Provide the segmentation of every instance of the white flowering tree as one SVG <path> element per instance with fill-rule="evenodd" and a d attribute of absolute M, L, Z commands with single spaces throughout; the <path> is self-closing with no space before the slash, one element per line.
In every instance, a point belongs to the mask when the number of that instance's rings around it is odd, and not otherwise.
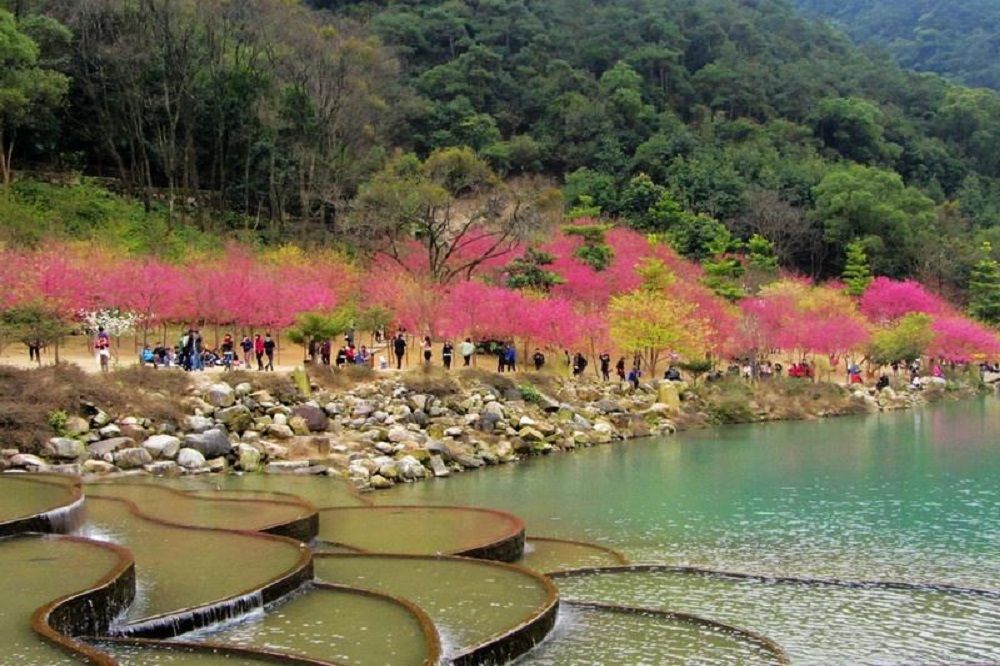
<path fill-rule="evenodd" d="M 141 324 L 142 317 L 136 313 L 113 308 L 96 310 L 87 310 L 79 312 L 79 319 L 88 335 L 95 336 L 102 328 L 111 337 L 115 339 L 114 355 L 117 364 L 121 336 L 134 332 Z"/>

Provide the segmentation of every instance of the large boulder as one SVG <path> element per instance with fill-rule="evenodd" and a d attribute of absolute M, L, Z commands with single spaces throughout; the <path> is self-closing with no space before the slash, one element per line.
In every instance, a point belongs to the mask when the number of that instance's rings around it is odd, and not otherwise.
<path fill-rule="evenodd" d="M 303 419 L 310 431 L 315 432 L 322 432 L 326 430 L 327 426 L 327 415 L 325 411 L 317 406 L 309 404 L 301 404 L 292 409 L 294 415 Z"/>
<path fill-rule="evenodd" d="M 246 406 L 239 404 L 218 410 L 215 414 L 215 419 L 225 425 L 229 431 L 236 432 L 243 432 L 249 429 L 253 426 L 253 417 L 250 411 Z"/>
<path fill-rule="evenodd" d="M 235 402 L 236 397 L 236 393 L 232 387 L 222 382 L 210 385 L 205 393 L 205 398 L 208 403 L 218 408 L 224 408 L 232 406 Z"/>
<path fill-rule="evenodd" d="M 178 452 L 177 459 L 177 464 L 181 467 L 190 470 L 202 469 L 206 463 L 205 456 L 198 450 L 190 448 L 183 448 Z"/>
<path fill-rule="evenodd" d="M 201 433 L 191 434 L 185 435 L 184 442 L 185 447 L 197 450 L 208 458 L 212 458 L 225 455 L 231 450 L 231 444 L 227 435 L 222 429 L 214 428 Z"/>
<path fill-rule="evenodd" d="M 99 441 L 92 444 L 87 448 L 91 458 L 112 462 L 112 454 L 118 450 L 135 447 L 136 443 L 133 439 L 125 437 L 118 437 Z"/>
<path fill-rule="evenodd" d="M 63 431 L 70 438 L 78 437 L 87 433 L 90 431 L 90 426 L 87 420 L 77 416 L 71 416 L 67 418 Z"/>
<path fill-rule="evenodd" d="M 136 469 L 152 463 L 153 459 L 149 452 L 145 448 L 139 447 L 118 450 L 114 455 L 114 463 L 121 469 L 125 470 L 132 469 Z"/>
<path fill-rule="evenodd" d="M 15 468 L 25 469 L 31 471 L 44 471 L 47 467 L 46 462 L 37 456 L 30 454 L 20 453 L 13 456 L 10 460 L 10 465 Z"/>
<path fill-rule="evenodd" d="M 45 452 L 48 457 L 63 460 L 76 460 L 86 455 L 86 448 L 82 442 L 78 440 L 64 437 L 54 437 L 49 440 L 45 447 Z"/>
<path fill-rule="evenodd" d="M 671 413 L 678 414 L 681 408 L 678 388 L 675 382 L 666 381 L 661 383 L 658 388 L 658 395 L 657 402 L 666 405 Z"/>
<path fill-rule="evenodd" d="M 175 459 L 180 449 L 181 443 L 179 438 L 169 435 L 153 435 L 144 441 L 142 445 L 150 454 L 155 459 Z"/>
<path fill-rule="evenodd" d="M 267 427 L 266 432 L 267 435 L 276 439 L 283 440 L 291 439 L 295 434 L 289 425 L 274 423 Z"/>
<path fill-rule="evenodd" d="M 214 425 L 214 421 L 210 418 L 204 416 L 196 415 L 186 417 L 184 424 L 184 429 L 190 432 L 197 433 L 201 433 L 211 429 Z"/>
<path fill-rule="evenodd" d="M 237 448 L 238 463 L 241 469 L 247 472 L 257 471 L 261 465 L 262 455 L 260 451 L 252 446 L 240 443 Z"/>

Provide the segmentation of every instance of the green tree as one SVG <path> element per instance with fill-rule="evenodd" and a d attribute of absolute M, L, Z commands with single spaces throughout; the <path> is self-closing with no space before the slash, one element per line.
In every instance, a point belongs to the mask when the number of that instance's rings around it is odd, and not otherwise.
<path fill-rule="evenodd" d="M 846 261 L 844 270 L 842 274 L 842 278 L 846 286 L 847 293 L 856 297 L 861 296 L 872 282 L 873 278 L 864 245 L 859 239 L 849 243 L 846 249 Z"/>
<path fill-rule="evenodd" d="M 507 286 L 512 289 L 532 290 L 540 292 L 549 292 L 551 288 L 563 282 L 561 276 L 544 268 L 553 263 L 554 259 L 552 255 L 534 248 L 528 248 L 523 257 L 515 258 L 505 269 Z"/>
<path fill-rule="evenodd" d="M 972 270 L 969 287 L 969 311 L 971 315 L 984 322 L 991 324 L 1000 324 L 1000 263 L 991 256 L 992 247 L 988 242 L 984 242 L 981 250 L 984 257 L 974 265 Z"/>
<path fill-rule="evenodd" d="M 29 303 L 7 309 L 0 313 L 0 339 L 5 343 L 9 341 L 18 341 L 28 346 L 44 347 L 51 345 L 56 346 L 56 359 L 58 363 L 58 344 L 71 330 L 56 310 L 39 303 Z M 42 363 L 39 357 L 38 364 Z"/>
<path fill-rule="evenodd" d="M 597 271 L 603 271 L 609 266 L 613 257 L 613 249 L 606 242 L 606 233 L 611 229 L 611 225 L 599 224 L 582 225 L 565 225 L 562 230 L 568 235 L 579 237 L 583 239 L 583 244 L 574 252 L 574 256 Z"/>
<path fill-rule="evenodd" d="M 28 126 L 41 115 L 45 115 L 59 104 L 67 92 L 69 81 L 64 74 L 44 66 L 40 61 L 41 51 L 39 45 L 23 28 L 24 21 L 19 21 L 8 11 L 0 8 L 0 176 L 5 192 L 9 192 L 15 144 L 18 130 Z M 50 19 L 30 16 L 32 28 L 69 39 L 69 34 L 66 28 Z"/>
<path fill-rule="evenodd" d="M 328 312 L 308 312 L 300 314 L 297 318 L 295 323 L 287 332 L 289 338 L 293 343 L 301 345 L 307 354 L 315 350 L 318 344 L 326 340 L 333 340 L 338 338 L 354 327 L 357 316 L 356 308 L 352 305 L 345 305 Z"/>
<path fill-rule="evenodd" d="M 877 332 L 873 335 L 869 354 L 872 360 L 881 364 L 886 364 L 899 361 L 906 362 L 915 360 L 920 358 L 934 339 L 934 333 L 931 327 L 931 316 L 921 313 L 913 313 L 903 317 L 895 326 Z"/>
<path fill-rule="evenodd" d="M 898 174 L 881 169 L 854 164 L 849 164 L 829 172 L 814 189 L 816 202 L 813 214 L 823 227 L 825 241 L 834 248 L 840 248 L 859 238 L 865 243 L 874 272 L 893 277 L 901 277 L 910 273 L 917 263 L 922 244 L 933 240 L 931 236 L 936 218 L 934 202 L 915 188 L 906 186 Z"/>

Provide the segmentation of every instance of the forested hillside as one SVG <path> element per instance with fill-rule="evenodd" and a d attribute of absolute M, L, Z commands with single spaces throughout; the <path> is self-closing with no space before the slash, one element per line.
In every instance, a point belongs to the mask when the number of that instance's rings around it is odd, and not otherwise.
<path fill-rule="evenodd" d="M 437 165 L 479 164 L 452 147 L 467 146 L 487 160 L 492 172 L 474 174 L 475 188 L 449 181 L 450 195 L 504 189 L 503 211 L 516 202 L 553 203 L 543 183 L 560 183 L 568 215 L 616 217 L 643 231 L 659 234 L 684 254 L 725 271 L 725 260 L 756 233 L 770 242 L 783 266 L 822 278 L 841 274 L 847 244 L 858 239 L 878 274 L 919 277 L 952 296 L 963 292 L 983 241 L 1000 237 L 1000 96 L 903 70 L 888 59 L 868 55 L 831 27 L 800 16 L 786 0 L 619 0 L 403 0 L 395 2 L 314 1 L 315 9 L 279 0 L 233 3 L 216 0 L 0 0 L 15 16 L 0 20 L 0 35 L 22 34 L 36 45 L 17 58 L 6 54 L 0 86 L 15 88 L 26 80 L 22 72 L 52 72 L 65 79 L 65 95 L 31 95 L 19 106 L 0 94 L 0 116 L 15 167 L 73 170 L 114 178 L 152 209 L 166 208 L 166 234 L 177 224 L 208 224 L 189 211 L 194 200 L 224 213 L 225 227 L 254 238 L 283 239 L 313 230 L 356 248 L 399 232 L 415 210 L 442 195 L 417 173 Z M 29 196 L 13 186 L 18 205 L 34 205 Z M 415 158 L 393 158 L 395 151 L 414 152 Z"/>
<path fill-rule="evenodd" d="M 860 41 L 876 44 L 888 50 L 902 66 L 920 71 L 935 72 L 971 86 L 979 86 L 1000 89 L 1000 4 L 992 0 L 796 0 L 797 6 L 812 14 L 831 18 L 850 35 Z"/>

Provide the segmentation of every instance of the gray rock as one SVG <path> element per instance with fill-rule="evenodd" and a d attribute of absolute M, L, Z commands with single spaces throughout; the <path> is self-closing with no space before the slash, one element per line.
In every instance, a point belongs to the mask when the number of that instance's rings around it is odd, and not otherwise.
<path fill-rule="evenodd" d="M 177 463 L 171 460 L 167 460 L 163 461 L 159 461 L 145 466 L 146 471 L 155 476 L 176 476 L 180 474 L 180 468 Z"/>
<path fill-rule="evenodd" d="M 326 430 L 327 426 L 327 413 L 322 409 L 314 405 L 306 404 L 295 406 L 292 411 L 294 415 L 302 418 L 305 422 L 309 430 L 313 432 L 322 432 Z"/>
<path fill-rule="evenodd" d="M 95 460 L 94 459 L 85 461 L 82 465 L 82 471 L 86 474 L 106 474 L 114 472 L 116 468 L 113 464 L 102 460 Z"/>
<path fill-rule="evenodd" d="M 252 392 L 252 388 L 251 383 L 243 382 L 236 385 L 234 390 L 237 396 L 241 397 L 248 396 Z"/>
<path fill-rule="evenodd" d="M 227 461 L 225 457 L 218 457 L 207 461 L 207 465 L 211 473 L 220 473 L 225 472 L 228 466 Z"/>
<path fill-rule="evenodd" d="M 296 472 L 296 470 L 301 470 L 308 469 L 310 465 L 309 461 L 282 461 L 278 462 L 271 462 L 266 466 L 265 471 L 270 474 L 291 474 Z"/>
<path fill-rule="evenodd" d="M 133 438 L 136 442 L 141 442 L 146 439 L 148 434 L 145 428 L 138 424 L 129 423 L 120 425 L 121 436 Z"/>
<path fill-rule="evenodd" d="M 179 438 L 169 435 L 154 435 L 145 440 L 142 445 L 150 454 L 155 459 L 166 459 L 170 460 L 175 459 L 179 451 L 181 443 Z"/>
<path fill-rule="evenodd" d="M 479 456 L 460 453 L 454 456 L 455 461 L 464 467 L 470 469 L 477 469 L 482 467 L 486 464 Z"/>
<path fill-rule="evenodd" d="M 294 436 L 293 430 L 286 424 L 273 423 L 267 427 L 266 432 L 268 436 L 281 440 L 289 439 Z"/>
<path fill-rule="evenodd" d="M 100 428 L 110 423 L 111 419 L 110 415 L 103 411 L 98 409 L 95 414 L 91 418 L 91 424 L 96 427 Z"/>
<path fill-rule="evenodd" d="M 271 460 L 282 460 L 288 456 L 288 448 L 284 446 L 271 442 L 264 442 L 263 445 L 264 451 Z"/>
<path fill-rule="evenodd" d="M 487 414 L 494 415 L 500 419 L 504 418 L 504 413 L 502 405 L 498 402 L 494 401 L 489 401 L 482 410 L 482 414 Z"/>
<path fill-rule="evenodd" d="M 198 451 L 203 454 L 206 458 L 213 458 L 219 456 L 226 455 L 231 448 L 231 444 L 226 433 L 220 429 L 216 428 L 197 434 L 189 434 L 184 437 L 184 446 Z"/>
<path fill-rule="evenodd" d="M 109 439 L 122 436 L 121 428 L 115 424 L 109 424 L 99 429 L 98 434 L 104 439 Z"/>
<path fill-rule="evenodd" d="M 47 468 L 46 462 L 39 457 L 31 454 L 19 453 L 10 458 L 10 463 L 12 467 L 26 469 L 36 471 L 43 470 Z"/>
<path fill-rule="evenodd" d="M 519 438 L 526 442 L 538 442 L 544 440 L 544 435 L 537 429 L 529 427 L 524 427 L 518 433 Z"/>
<path fill-rule="evenodd" d="M 236 393 L 232 387 L 224 383 L 218 383 L 210 385 L 205 393 L 205 398 L 208 403 L 218 408 L 224 408 L 232 406 L 235 402 L 236 397 Z"/>
<path fill-rule="evenodd" d="M 119 450 L 114 455 L 114 462 L 119 468 L 124 470 L 140 468 L 153 463 L 153 458 L 147 450 L 141 447 L 136 447 Z"/>
<path fill-rule="evenodd" d="M 242 470 L 249 472 L 257 471 L 260 467 L 262 458 L 261 452 L 255 448 L 246 444 L 241 443 L 237 447 L 238 464 Z"/>
<path fill-rule="evenodd" d="M 390 488 L 394 485 L 392 481 L 380 475 L 377 474 L 370 477 L 369 482 L 372 488 L 377 489 L 386 489 Z"/>
<path fill-rule="evenodd" d="M 439 455 L 432 455 L 430 459 L 431 467 L 431 471 L 434 472 L 434 476 L 439 478 L 451 475 L 451 471 L 448 470 L 448 466 L 444 464 L 444 462 Z"/>
<path fill-rule="evenodd" d="M 65 434 L 69 437 L 78 437 L 90 431 L 90 425 L 86 420 L 78 416 L 71 416 L 67 418 L 64 430 Z"/>
<path fill-rule="evenodd" d="M 108 439 L 96 442 L 90 445 L 88 449 L 91 458 L 106 460 L 111 463 L 110 455 L 121 449 L 132 448 L 136 446 L 136 442 L 130 438 L 120 437 L 118 438 Z"/>
<path fill-rule="evenodd" d="M 241 404 L 237 404 L 217 411 L 215 415 L 216 420 L 224 424 L 230 432 L 243 432 L 249 429 L 253 426 L 253 418 L 249 409 Z"/>
<path fill-rule="evenodd" d="M 394 443 L 409 441 L 413 439 L 414 433 L 402 426 L 394 426 L 388 430 L 387 440 Z"/>
<path fill-rule="evenodd" d="M 398 470 L 399 476 L 405 480 L 410 480 L 421 479 L 425 477 L 427 472 L 423 465 L 415 458 L 411 456 L 403 456 L 396 464 Z"/>
<path fill-rule="evenodd" d="M 70 464 L 57 464 L 48 466 L 45 471 L 49 473 L 70 475 L 71 476 L 80 476 L 82 472 L 82 466 L 77 463 L 72 463 Z"/>
<path fill-rule="evenodd" d="M 184 429 L 190 432 L 197 433 L 202 433 L 210 429 L 214 426 L 214 421 L 210 418 L 202 416 L 188 416 L 185 420 Z"/>
<path fill-rule="evenodd" d="M 205 456 L 198 450 L 191 448 L 181 448 L 177 455 L 177 464 L 181 467 L 191 470 L 204 469 L 206 462 Z"/>
<path fill-rule="evenodd" d="M 81 441 L 64 437 L 54 437 L 49 440 L 45 448 L 46 454 L 50 457 L 61 460 L 75 460 L 80 458 L 87 454 L 86 448 Z"/>
<path fill-rule="evenodd" d="M 479 429 L 487 432 L 491 432 L 496 429 L 498 423 L 502 421 L 503 417 L 493 412 L 484 412 L 479 415 L 478 424 Z"/>

